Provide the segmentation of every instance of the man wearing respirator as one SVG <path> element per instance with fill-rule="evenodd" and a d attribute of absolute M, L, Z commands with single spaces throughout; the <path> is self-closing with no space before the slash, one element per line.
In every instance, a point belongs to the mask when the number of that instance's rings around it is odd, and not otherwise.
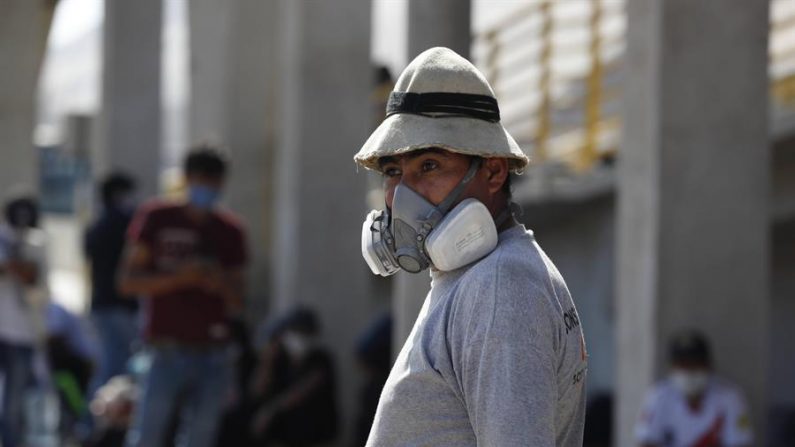
<path fill-rule="evenodd" d="M 514 220 L 510 198 L 509 173 L 522 171 L 530 161 L 499 122 L 499 109 L 494 93 L 481 73 L 466 60 L 447 48 L 433 48 L 418 56 L 401 75 L 387 104 L 387 117 L 354 158 L 359 165 L 383 173 L 386 202 L 385 210 L 370 212 L 362 228 L 362 252 L 373 273 L 387 277 L 401 269 L 416 274 L 430 268 L 433 284 L 413 329 L 394 366 L 383 391 L 367 445 L 381 447 L 419 445 L 450 446 L 582 446 L 587 358 L 578 315 L 564 280 L 528 230 Z"/>

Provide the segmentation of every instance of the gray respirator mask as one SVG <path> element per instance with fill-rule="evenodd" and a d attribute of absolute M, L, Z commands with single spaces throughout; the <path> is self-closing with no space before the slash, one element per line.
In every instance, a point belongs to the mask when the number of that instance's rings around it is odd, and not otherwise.
<path fill-rule="evenodd" d="M 482 159 L 474 158 L 465 176 L 439 205 L 435 206 L 410 188 L 401 183 L 395 189 L 392 209 L 374 210 L 369 213 L 362 227 L 362 255 L 374 274 L 388 277 L 401 269 L 411 273 L 418 273 L 432 266 L 439 270 L 450 271 L 476 261 L 491 252 L 497 245 L 497 226 L 512 216 L 509 210 L 503 213 L 496 224 L 485 204 L 475 199 L 465 199 L 453 207 L 482 164 Z"/>

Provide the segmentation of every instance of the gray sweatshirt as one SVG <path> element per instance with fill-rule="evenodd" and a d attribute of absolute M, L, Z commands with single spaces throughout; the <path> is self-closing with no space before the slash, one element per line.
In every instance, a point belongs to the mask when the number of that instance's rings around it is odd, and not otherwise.
<path fill-rule="evenodd" d="M 400 353 L 383 390 L 367 447 L 416 446 L 542 447 L 547 446 L 581 446 L 585 411 L 585 382 L 587 357 L 578 315 L 563 278 L 535 241 L 531 232 L 518 225 L 501 233 L 497 248 L 482 260 L 451 272 L 432 271 L 432 287 L 409 337 Z"/>

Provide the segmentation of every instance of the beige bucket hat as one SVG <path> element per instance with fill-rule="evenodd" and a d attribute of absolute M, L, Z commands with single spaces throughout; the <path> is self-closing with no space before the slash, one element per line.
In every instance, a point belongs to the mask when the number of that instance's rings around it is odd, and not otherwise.
<path fill-rule="evenodd" d="M 354 158 L 357 163 L 369 169 L 379 170 L 378 161 L 381 157 L 396 155 L 431 147 L 438 147 L 453 152 L 487 158 L 497 157 L 509 159 L 511 171 L 520 172 L 528 165 L 529 160 L 512 137 L 500 123 L 499 110 L 495 94 L 482 73 L 467 60 L 448 48 L 436 47 L 428 50 L 416 57 L 401 74 L 390 96 L 387 108 L 387 117 L 368 139 Z"/>

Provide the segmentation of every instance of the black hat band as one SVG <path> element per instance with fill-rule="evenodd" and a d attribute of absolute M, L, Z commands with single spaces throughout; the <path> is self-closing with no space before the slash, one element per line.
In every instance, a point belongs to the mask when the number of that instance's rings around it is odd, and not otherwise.
<path fill-rule="evenodd" d="M 436 117 L 467 117 L 495 123 L 500 121 L 500 114 L 497 100 L 491 96 L 460 93 L 426 93 L 392 92 L 387 103 L 386 115 L 390 116 L 394 114 L 405 113 Z"/>

